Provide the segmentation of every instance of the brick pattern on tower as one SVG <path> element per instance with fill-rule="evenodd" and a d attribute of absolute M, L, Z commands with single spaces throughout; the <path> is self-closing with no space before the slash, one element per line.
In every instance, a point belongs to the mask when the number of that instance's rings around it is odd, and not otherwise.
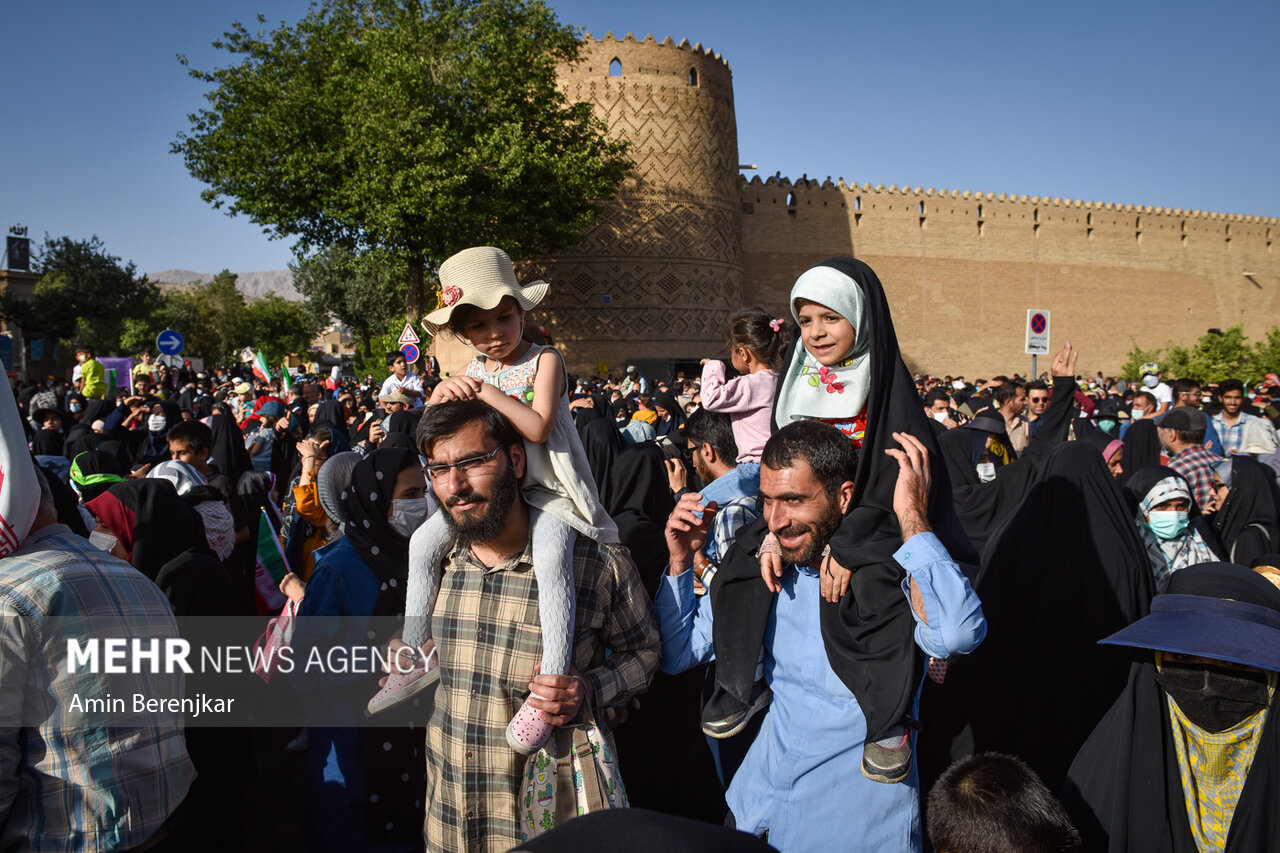
<path fill-rule="evenodd" d="M 549 298 L 533 319 L 552 333 L 572 369 L 594 369 L 598 358 L 620 369 L 629 357 L 701 357 L 712 342 L 722 341 L 730 313 L 742 304 L 742 252 L 736 128 L 730 68 L 724 59 L 699 45 L 631 36 L 594 38 L 587 34 L 581 61 L 560 71 L 561 84 L 569 99 L 591 102 L 613 136 L 627 138 L 635 168 L 615 200 L 605 205 L 596 224 L 573 249 L 530 263 L 530 270 L 552 282 Z"/>

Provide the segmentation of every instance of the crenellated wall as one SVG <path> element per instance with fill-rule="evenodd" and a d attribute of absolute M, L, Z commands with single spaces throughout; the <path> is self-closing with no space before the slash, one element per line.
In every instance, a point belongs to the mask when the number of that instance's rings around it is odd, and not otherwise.
<path fill-rule="evenodd" d="M 744 286 L 746 298 L 782 312 L 793 279 L 816 259 L 851 250 L 875 269 L 885 286 L 904 353 L 923 370 L 975 375 L 1029 368 L 1023 349 L 1027 308 L 1052 310 L 1054 347 L 1070 337 L 1084 351 L 1080 369 L 1116 371 L 1135 341 L 1145 347 L 1192 342 L 1208 329 L 1241 323 L 1254 338 L 1280 322 L 1280 264 L 1273 246 L 1280 219 L 1051 198 L 808 180 L 755 179 L 743 188 Z"/>

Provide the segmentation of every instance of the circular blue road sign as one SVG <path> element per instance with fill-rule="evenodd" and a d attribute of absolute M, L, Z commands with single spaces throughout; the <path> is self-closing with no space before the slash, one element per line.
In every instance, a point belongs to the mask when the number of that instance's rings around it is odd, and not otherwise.
<path fill-rule="evenodd" d="M 401 346 L 400 350 L 408 364 L 416 363 L 420 355 L 419 350 L 417 345 L 412 343 L 406 343 Z"/>
<path fill-rule="evenodd" d="M 159 334 L 156 339 L 156 347 L 163 355 L 176 355 L 180 353 L 184 346 L 184 339 L 181 334 L 174 330 L 170 329 L 166 329 Z"/>
<path fill-rule="evenodd" d="M 1043 333 L 1046 327 L 1046 320 L 1043 314 L 1037 313 L 1031 317 L 1031 326 L 1034 333 L 1039 334 Z"/>

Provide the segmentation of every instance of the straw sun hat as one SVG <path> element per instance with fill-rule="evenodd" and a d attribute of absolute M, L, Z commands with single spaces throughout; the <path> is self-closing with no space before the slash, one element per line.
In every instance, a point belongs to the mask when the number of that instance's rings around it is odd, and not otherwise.
<path fill-rule="evenodd" d="M 527 311 L 539 304 L 546 295 L 548 284 L 540 279 L 522 287 L 517 280 L 513 263 L 505 252 L 495 247 L 475 247 L 461 251 L 445 261 L 439 269 L 441 307 L 426 316 L 422 322 L 434 336 L 446 328 L 455 308 L 464 305 L 471 305 L 483 309 L 493 309 L 506 296 L 512 296 L 522 309 Z"/>

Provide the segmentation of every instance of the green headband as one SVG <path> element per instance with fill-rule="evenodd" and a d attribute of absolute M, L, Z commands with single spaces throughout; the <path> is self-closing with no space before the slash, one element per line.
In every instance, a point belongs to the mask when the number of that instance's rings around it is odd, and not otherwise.
<path fill-rule="evenodd" d="M 118 475 L 108 473 L 92 474 L 85 475 L 79 467 L 78 462 L 79 458 L 89 451 L 85 451 L 76 456 L 72 463 L 70 470 L 72 480 L 78 485 L 85 486 L 122 482 L 124 478 Z"/>

